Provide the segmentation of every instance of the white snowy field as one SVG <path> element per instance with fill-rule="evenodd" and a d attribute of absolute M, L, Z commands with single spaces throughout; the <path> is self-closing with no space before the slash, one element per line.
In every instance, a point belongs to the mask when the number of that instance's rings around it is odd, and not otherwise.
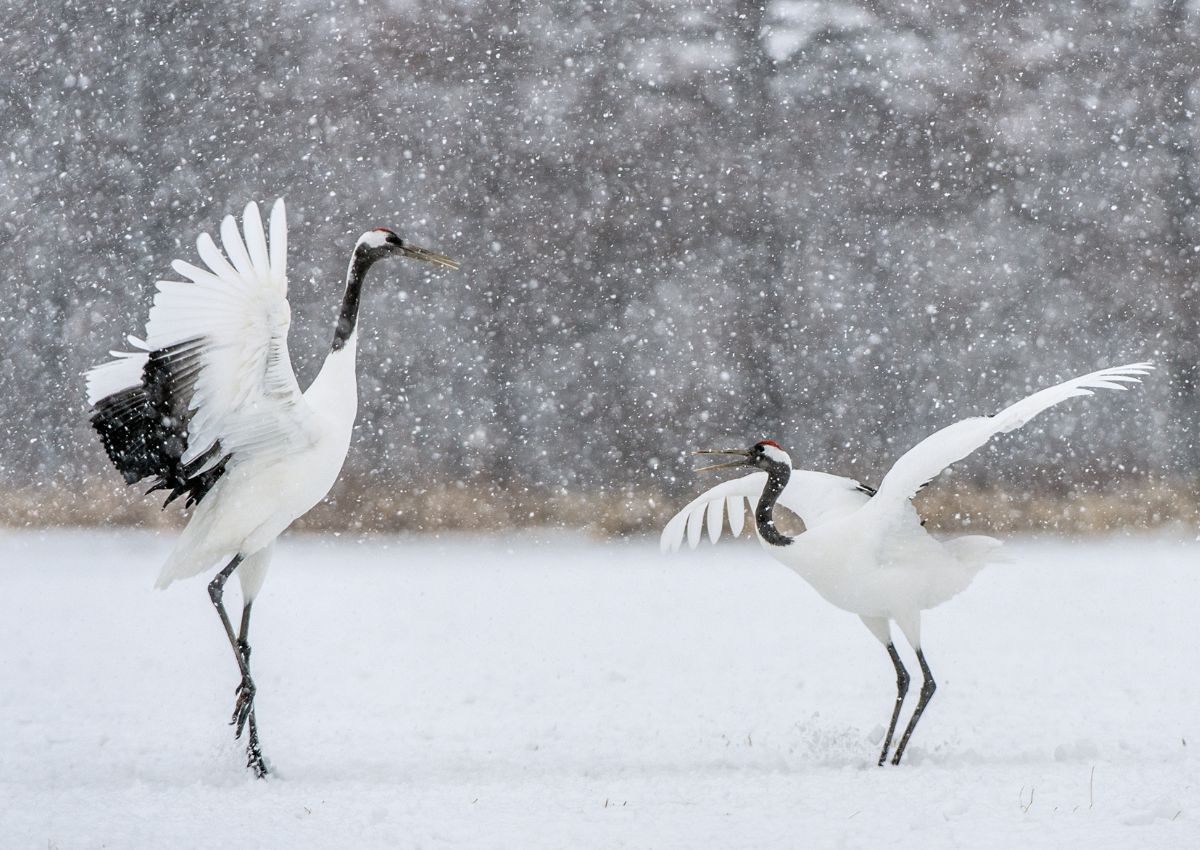
<path fill-rule="evenodd" d="M 200 578 L 158 592 L 150 588 L 172 536 L 137 532 L 0 532 L 0 848 L 654 847 L 1189 848 L 1200 846 L 1200 543 L 1167 534 L 1085 541 L 1012 541 L 1013 563 L 986 571 L 965 594 L 925 616 L 925 646 L 940 687 L 901 768 L 874 766 L 895 683 L 888 656 L 854 617 L 827 606 L 800 580 L 743 540 L 665 557 L 650 543 L 612 543 L 559 535 L 434 539 L 286 538 L 256 608 L 252 637 L 264 749 L 276 773 L 265 783 L 251 779 L 227 722 L 239 677 Z"/>

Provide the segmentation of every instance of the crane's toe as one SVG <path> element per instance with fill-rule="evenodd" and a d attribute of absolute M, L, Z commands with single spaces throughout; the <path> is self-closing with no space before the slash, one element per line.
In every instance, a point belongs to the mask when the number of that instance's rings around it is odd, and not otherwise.
<path fill-rule="evenodd" d="M 245 676 L 235 690 L 236 698 L 235 707 L 229 724 L 236 726 L 235 738 L 240 739 L 244 729 L 251 716 L 256 688 L 250 676 Z"/>
<path fill-rule="evenodd" d="M 247 743 L 247 767 L 260 779 L 266 778 L 269 772 L 260 745 L 254 713 L 254 700 L 256 689 L 252 680 L 247 674 L 236 689 L 237 698 L 231 722 L 235 727 L 235 739 L 240 739 L 244 730 L 249 729 Z"/>

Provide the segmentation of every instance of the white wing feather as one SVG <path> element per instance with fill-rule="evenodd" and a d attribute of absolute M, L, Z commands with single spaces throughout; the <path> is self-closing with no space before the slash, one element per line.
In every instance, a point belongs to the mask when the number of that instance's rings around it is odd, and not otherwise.
<path fill-rule="evenodd" d="M 718 484 L 701 494 L 673 517 L 664 528 L 660 538 L 662 551 L 678 551 L 686 537 L 691 549 L 697 547 L 705 530 L 710 541 L 715 543 L 719 540 L 726 517 L 733 536 L 739 537 L 744 527 L 744 512 L 748 502 L 752 508 L 757 502 L 768 477 L 764 471 L 755 471 L 745 476 Z M 799 515 L 808 529 L 862 507 L 870 498 L 869 494 L 856 480 L 813 471 L 795 470 L 779 499 L 779 504 Z"/>
<path fill-rule="evenodd" d="M 89 406 L 93 406 L 102 399 L 120 391 L 136 386 L 141 383 L 148 356 L 141 341 L 131 337 L 129 341 L 135 348 L 144 349 L 131 352 L 109 351 L 114 359 L 90 369 L 86 374 L 87 401 Z"/>
<path fill-rule="evenodd" d="M 735 538 L 740 536 L 744 527 L 745 511 L 745 497 L 738 495 L 731 495 L 727 497 L 727 512 L 731 533 Z M 716 542 L 715 538 L 712 542 Z"/>
<path fill-rule="evenodd" d="M 286 220 L 283 202 L 278 200 L 270 216 L 270 244 L 269 248 L 257 204 L 247 204 L 243 217 L 244 240 L 232 215 L 225 218 L 221 226 L 223 253 L 206 233 L 197 240 L 198 254 L 206 269 L 177 259 L 171 266 L 189 282 L 160 281 L 147 325 L 145 347 L 151 351 L 178 346 L 199 353 L 200 365 L 190 405 L 192 415 L 188 431 L 188 448 L 181 461 L 187 463 L 206 454 L 218 440 L 222 448 L 209 462 L 214 463 L 232 452 L 237 460 L 286 454 L 316 438 L 294 374 L 287 345 L 291 311 L 286 298 Z"/>
<path fill-rule="evenodd" d="M 1154 367 L 1152 363 L 1142 362 L 1097 371 L 1037 392 L 989 417 L 976 417 L 960 421 L 938 431 L 923 440 L 899 458 L 884 478 L 873 503 L 883 508 L 910 499 L 926 484 L 952 464 L 966 457 L 986 444 L 993 436 L 1017 429 L 1048 408 L 1073 397 L 1093 395 L 1096 389 L 1126 390 L 1126 384 L 1135 384 Z"/>

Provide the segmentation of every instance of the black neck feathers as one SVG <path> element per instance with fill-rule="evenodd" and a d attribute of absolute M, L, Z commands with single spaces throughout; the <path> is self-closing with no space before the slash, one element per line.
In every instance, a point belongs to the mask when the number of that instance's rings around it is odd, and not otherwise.
<path fill-rule="evenodd" d="M 767 467 L 768 479 L 755 511 L 755 519 L 758 532 L 763 540 L 772 546 L 786 546 L 793 543 L 793 538 L 779 532 L 773 521 L 773 508 L 790 479 L 791 471 L 786 463 L 772 463 Z"/>
<path fill-rule="evenodd" d="M 362 284 L 368 270 L 377 258 L 360 247 L 355 250 L 349 267 L 344 295 L 331 348 L 335 352 L 343 349 L 356 327 Z"/>

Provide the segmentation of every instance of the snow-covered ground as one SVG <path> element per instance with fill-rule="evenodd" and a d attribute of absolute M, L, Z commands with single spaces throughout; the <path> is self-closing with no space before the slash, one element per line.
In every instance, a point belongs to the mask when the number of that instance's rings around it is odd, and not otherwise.
<path fill-rule="evenodd" d="M 612 543 L 565 536 L 369 540 L 290 536 L 281 545 L 257 608 L 252 637 L 264 749 L 276 773 L 267 783 L 251 780 L 227 724 L 238 675 L 200 579 L 151 590 L 170 535 L 60 531 L 0 533 L 0 848 L 656 847 L 1184 848 L 1200 846 L 1200 544 L 1170 536 L 1010 543 L 1014 563 L 986 571 L 968 592 L 925 617 L 925 644 L 940 687 L 900 769 L 873 764 L 895 687 L 888 657 L 855 617 L 828 607 L 799 579 L 742 540 L 678 556 L 660 556 L 652 543 Z"/>

